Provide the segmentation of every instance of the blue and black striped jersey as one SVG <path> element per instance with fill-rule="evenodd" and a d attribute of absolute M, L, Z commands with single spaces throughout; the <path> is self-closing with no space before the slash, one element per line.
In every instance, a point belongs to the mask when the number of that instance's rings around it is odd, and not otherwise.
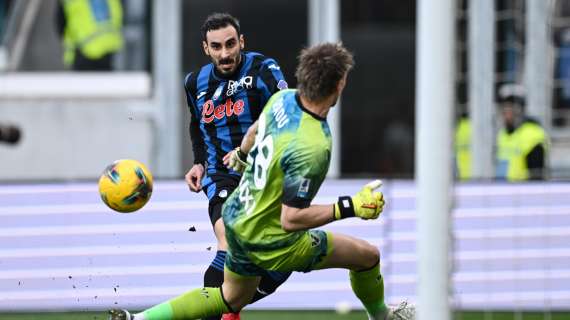
<path fill-rule="evenodd" d="M 184 83 L 188 105 L 191 113 L 190 133 L 194 155 L 194 163 L 201 163 L 205 165 L 207 174 L 226 173 L 239 175 L 237 172 L 229 171 L 223 164 L 223 156 L 240 145 L 241 141 L 247 130 L 258 118 L 271 95 L 281 89 L 287 88 L 287 84 L 277 62 L 256 52 L 243 52 L 241 61 L 235 73 L 229 77 L 224 77 L 219 74 L 212 63 L 203 66 L 196 72 L 192 72 L 187 75 Z"/>

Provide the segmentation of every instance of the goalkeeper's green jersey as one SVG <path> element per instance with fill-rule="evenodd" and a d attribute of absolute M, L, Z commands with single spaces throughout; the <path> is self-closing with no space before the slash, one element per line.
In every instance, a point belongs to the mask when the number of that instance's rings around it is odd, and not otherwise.
<path fill-rule="evenodd" d="M 255 251 L 269 251 L 289 246 L 302 236 L 304 231 L 290 232 L 283 231 L 280 221 L 282 204 L 299 208 L 308 207 L 324 180 L 329 166 L 332 146 L 330 130 L 325 118 L 320 117 L 303 107 L 296 90 L 283 90 L 273 95 L 266 105 L 260 117 L 254 146 L 250 151 L 247 160 L 248 164 L 238 187 L 224 204 L 223 219 L 227 230 L 244 249 Z"/>

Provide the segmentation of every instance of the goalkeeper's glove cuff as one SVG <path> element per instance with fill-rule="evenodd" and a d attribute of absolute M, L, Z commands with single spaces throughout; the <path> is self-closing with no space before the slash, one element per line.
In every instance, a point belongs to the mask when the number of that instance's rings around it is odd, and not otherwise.
<path fill-rule="evenodd" d="M 228 168 L 241 173 L 244 171 L 247 166 L 247 154 L 243 153 L 240 148 L 241 147 L 237 147 L 231 152 L 228 165 Z"/>
<path fill-rule="evenodd" d="M 238 148 L 237 146 L 236 150 L 236 154 L 243 164 L 247 164 L 247 153 L 244 153 L 239 146 Z"/>
<path fill-rule="evenodd" d="M 334 220 L 338 220 L 346 218 L 355 217 L 355 212 L 352 197 L 348 196 L 342 196 L 340 197 L 339 197 L 337 202 L 334 206 Z"/>

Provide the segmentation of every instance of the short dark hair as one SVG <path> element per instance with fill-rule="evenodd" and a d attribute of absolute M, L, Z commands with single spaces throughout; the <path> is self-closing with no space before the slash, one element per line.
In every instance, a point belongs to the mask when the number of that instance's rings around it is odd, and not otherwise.
<path fill-rule="evenodd" d="M 354 64 L 353 55 L 340 43 L 324 43 L 315 46 L 303 49 L 298 57 L 299 63 L 296 70 L 295 75 L 297 79 L 297 87 L 301 95 L 312 101 L 319 102 L 333 94 L 337 87 L 339 82 L 347 72 L 353 68 Z"/>
<path fill-rule="evenodd" d="M 201 28 L 201 32 L 203 41 L 207 41 L 206 36 L 207 32 L 214 30 L 216 30 L 230 26 L 234 27 L 237 32 L 238 38 L 240 34 L 240 29 L 239 20 L 231 15 L 227 13 L 211 13 L 206 19 L 203 24 Z"/>

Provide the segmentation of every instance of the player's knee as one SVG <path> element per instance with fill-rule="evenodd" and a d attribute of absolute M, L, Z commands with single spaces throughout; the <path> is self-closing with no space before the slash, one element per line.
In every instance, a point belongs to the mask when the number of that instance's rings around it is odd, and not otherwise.
<path fill-rule="evenodd" d="M 378 248 L 368 243 L 367 242 L 363 249 L 365 258 L 363 267 L 366 269 L 373 267 L 377 264 L 379 263 L 380 257 L 380 253 Z"/>
<path fill-rule="evenodd" d="M 229 308 L 231 312 L 238 312 L 246 306 L 251 300 L 250 294 L 247 292 L 243 292 L 243 290 L 231 290 L 225 282 L 221 287 L 222 294 L 224 301 Z"/>
<path fill-rule="evenodd" d="M 237 296 L 230 296 L 225 299 L 225 301 L 231 312 L 238 313 L 248 304 L 249 300 L 244 299 L 243 297 Z"/>

